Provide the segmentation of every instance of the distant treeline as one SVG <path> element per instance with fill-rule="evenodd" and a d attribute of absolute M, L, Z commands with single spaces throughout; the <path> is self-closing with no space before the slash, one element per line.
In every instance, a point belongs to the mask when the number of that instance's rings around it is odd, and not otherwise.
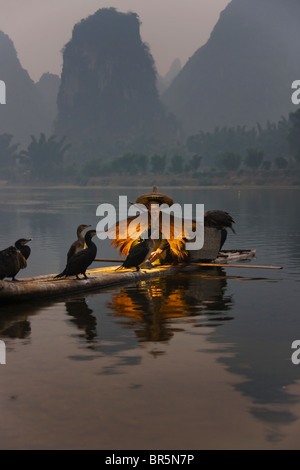
<path fill-rule="evenodd" d="M 90 178 L 115 175 L 143 175 L 147 174 L 160 175 L 194 175 L 202 171 L 237 171 L 243 167 L 252 170 L 286 169 L 300 166 L 300 109 L 294 113 L 290 113 L 288 120 L 283 118 L 276 124 L 268 123 L 264 129 L 258 124 L 256 128 L 248 129 L 244 127 L 215 129 L 215 132 L 201 132 L 188 138 L 185 145 L 178 146 L 175 151 L 171 149 L 164 154 L 147 155 L 143 153 L 133 152 L 105 160 L 96 157 L 88 161 L 79 163 L 72 161 L 72 147 L 65 137 L 61 138 L 53 135 L 48 138 L 42 133 L 39 137 L 31 136 L 31 141 L 27 148 L 19 151 L 19 145 L 13 142 L 13 136 L 9 134 L 0 134 L 0 179 L 5 180 L 31 182 L 46 181 L 53 182 L 78 182 L 82 184 Z"/>

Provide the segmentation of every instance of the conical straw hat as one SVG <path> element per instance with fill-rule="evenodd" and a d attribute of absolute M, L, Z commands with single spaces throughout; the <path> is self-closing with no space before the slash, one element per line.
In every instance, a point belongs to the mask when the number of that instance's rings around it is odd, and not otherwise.
<path fill-rule="evenodd" d="M 174 202 L 172 198 L 169 196 L 162 193 L 158 193 L 157 191 L 157 187 L 155 185 L 153 188 L 153 192 L 151 193 L 145 194 L 137 198 L 136 203 L 138 204 L 142 204 L 146 206 L 153 203 L 158 203 L 159 205 L 164 204 L 168 204 L 166 205 L 172 206 Z"/>

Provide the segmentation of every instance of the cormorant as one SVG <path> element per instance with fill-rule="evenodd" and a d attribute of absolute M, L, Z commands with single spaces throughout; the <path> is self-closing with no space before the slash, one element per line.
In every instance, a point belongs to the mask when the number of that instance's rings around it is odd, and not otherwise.
<path fill-rule="evenodd" d="M 91 265 L 95 258 L 97 254 L 97 248 L 92 239 L 96 234 L 96 230 L 91 230 L 86 233 L 85 238 L 85 242 L 88 247 L 80 251 L 73 255 L 67 263 L 65 270 L 54 278 L 68 277 L 74 275 L 79 281 L 81 279 L 77 276 L 81 273 L 84 277 L 84 279 L 88 279 L 86 273 L 87 268 Z"/>
<path fill-rule="evenodd" d="M 91 226 L 89 225 L 85 225 L 83 224 L 77 227 L 77 240 L 72 243 L 67 254 L 67 264 L 74 255 L 79 252 L 85 248 L 85 238 L 83 234 L 83 231 L 87 228 Z M 62 277 L 66 275 L 66 268 L 64 271 L 57 276 L 55 277 Z"/>
<path fill-rule="evenodd" d="M 67 254 L 67 261 L 69 261 L 73 255 L 82 250 L 85 248 L 85 238 L 83 234 L 83 231 L 92 226 L 90 225 L 85 225 L 83 224 L 78 226 L 77 231 L 77 240 L 73 242 Z"/>
<path fill-rule="evenodd" d="M 233 233 L 236 233 L 232 225 L 235 222 L 231 215 L 227 212 L 222 210 L 211 210 L 205 212 L 204 217 L 204 226 L 213 227 L 221 231 L 221 236 L 220 251 L 223 246 L 227 238 L 227 228 L 231 229 Z"/>
<path fill-rule="evenodd" d="M 139 266 L 145 262 L 151 254 L 153 247 L 153 240 L 149 238 L 150 239 L 144 239 L 135 245 L 131 246 L 129 253 L 123 264 L 116 269 L 116 271 L 122 268 L 130 268 L 135 267 L 138 272 L 140 270 Z"/>
<path fill-rule="evenodd" d="M 30 239 L 19 239 L 14 246 L 11 246 L 0 252 L 0 279 L 2 280 L 7 277 L 11 277 L 13 281 L 17 281 L 15 277 L 21 269 L 26 268 L 27 264 L 27 260 L 31 254 L 31 250 L 29 246 L 25 246 L 32 240 Z"/>

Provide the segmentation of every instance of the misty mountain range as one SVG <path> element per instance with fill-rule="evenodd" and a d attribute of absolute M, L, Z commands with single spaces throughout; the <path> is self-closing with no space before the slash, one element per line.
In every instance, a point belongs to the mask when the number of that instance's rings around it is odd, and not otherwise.
<path fill-rule="evenodd" d="M 99 157 L 127 152 L 155 152 L 156 148 L 167 144 L 170 145 L 176 138 L 179 127 L 174 117 L 168 115 L 159 99 L 154 62 L 147 45 L 141 41 L 139 19 L 135 13 L 121 13 L 112 9 L 102 9 L 75 25 L 71 39 L 65 47 L 63 53 L 63 67 L 58 98 L 58 113 L 54 132 L 59 136 L 67 135 L 73 143 L 79 158 L 87 154 Z"/>
<path fill-rule="evenodd" d="M 268 121 L 276 122 L 296 109 L 291 100 L 291 83 L 300 77 L 300 68 L 298 64 L 300 4 L 297 0 L 233 0 L 222 13 L 206 44 L 198 49 L 183 67 L 178 59 L 174 61 L 166 77 L 157 76 L 155 64 L 148 46 L 141 41 L 138 16 L 133 13 L 120 13 L 113 9 L 102 9 L 74 26 L 72 37 L 63 50 L 63 68 L 61 77 L 46 72 L 37 83 L 33 82 L 26 70 L 22 68 L 12 41 L 6 34 L 0 31 L 0 79 L 6 82 L 8 104 L 0 106 L 0 134 L 10 133 L 23 145 L 28 144 L 31 135 L 48 134 L 66 135 L 73 145 L 72 149 L 84 159 L 127 151 L 154 152 L 171 146 L 202 130 L 211 132 L 215 127 L 265 125 Z"/>
<path fill-rule="evenodd" d="M 207 43 L 195 52 L 162 97 L 164 103 L 177 117 L 182 124 L 186 134 L 193 134 L 200 131 L 212 131 L 216 127 L 244 125 L 254 126 L 258 123 L 264 126 L 269 121 L 278 122 L 282 116 L 287 117 L 288 113 L 296 110 L 291 101 L 291 84 L 300 74 L 299 55 L 300 25 L 300 2 L 296 0 L 233 0 L 222 13 Z"/>

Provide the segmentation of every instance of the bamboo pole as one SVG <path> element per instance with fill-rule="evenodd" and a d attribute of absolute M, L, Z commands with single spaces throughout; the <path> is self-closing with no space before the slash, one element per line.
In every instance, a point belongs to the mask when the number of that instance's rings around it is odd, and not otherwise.
<path fill-rule="evenodd" d="M 195 266 L 212 267 L 228 267 L 243 268 L 264 269 L 272 269 L 279 270 L 284 268 L 280 266 L 268 266 L 256 265 L 236 264 L 226 263 L 222 264 L 218 263 L 197 263 L 193 262 L 187 264 Z M 124 261 L 125 260 L 109 259 L 104 259 L 98 258 L 93 261 L 98 262 L 108 262 L 123 263 Z"/>
<path fill-rule="evenodd" d="M 232 267 L 239 268 L 268 269 L 275 269 L 279 270 L 284 268 L 280 266 L 268 266 L 256 265 L 236 264 L 227 263 L 223 264 L 213 263 L 190 263 L 190 264 L 199 266 L 210 267 Z"/>
<path fill-rule="evenodd" d="M 126 260 L 122 259 L 124 260 L 119 259 L 121 260 L 113 259 L 107 259 L 97 258 L 93 261 L 96 262 L 109 262 L 122 263 Z"/>

